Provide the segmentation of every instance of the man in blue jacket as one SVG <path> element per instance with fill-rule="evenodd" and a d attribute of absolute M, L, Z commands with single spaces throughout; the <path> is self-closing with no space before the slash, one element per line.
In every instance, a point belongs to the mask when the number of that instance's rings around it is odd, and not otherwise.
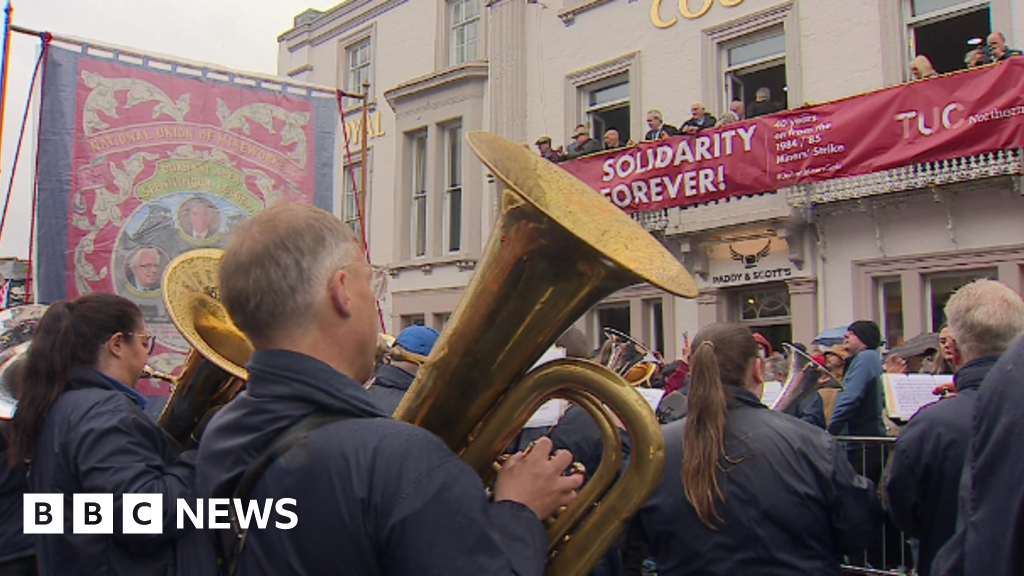
<path fill-rule="evenodd" d="M 249 362 L 249 388 L 218 413 L 206 430 L 199 450 L 198 493 L 208 498 L 230 498 L 246 470 L 286 430 L 313 413 L 328 413 L 339 419 L 314 429 L 268 466 L 250 491 L 251 504 L 292 497 L 297 524 L 290 529 L 268 527 L 250 529 L 238 562 L 237 576 L 312 575 L 448 576 L 455 575 L 541 575 L 545 567 L 547 539 L 542 520 L 573 499 L 583 478 L 563 475 L 573 458 L 566 450 L 551 455 L 551 440 L 541 438 L 530 453 L 513 455 L 502 467 L 490 502 L 477 475 L 434 434 L 388 417 L 362 385 L 372 375 L 379 324 L 375 299 L 382 296 L 386 274 L 366 261 L 355 235 L 332 214 L 310 207 L 279 203 L 250 218 L 235 234 L 223 257 L 220 274 L 221 297 L 231 316 L 257 349 Z"/>
<path fill-rule="evenodd" d="M 1002 354 L 1024 330 L 1024 300 L 1004 284 L 990 280 L 980 280 L 960 288 L 947 303 L 945 311 L 952 337 L 953 362 L 957 369 L 954 379 L 957 392 L 954 397 L 922 408 L 900 432 L 891 461 L 891 470 L 886 485 L 891 516 L 901 530 L 920 541 L 917 572 L 922 576 L 930 576 L 932 560 L 940 548 L 955 533 L 961 473 L 970 440 L 972 418 L 982 383 Z"/>
<path fill-rule="evenodd" d="M 844 339 L 844 347 L 849 355 L 843 380 L 843 389 L 837 396 L 828 431 L 835 435 L 866 436 L 886 436 L 886 429 L 882 419 L 883 395 L 880 378 L 883 373 L 880 355 L 876 351 L 881 342 L 880 331 L 876 323 L 869 321 L 857 321 L 850 325 Z"/>

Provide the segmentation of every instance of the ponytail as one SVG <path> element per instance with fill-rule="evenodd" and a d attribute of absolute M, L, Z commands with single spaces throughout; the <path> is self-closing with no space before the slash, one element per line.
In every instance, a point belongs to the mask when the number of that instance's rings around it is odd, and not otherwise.
<path fill-rule="evenodd" d="M 724 452 L 724 433 L 728 404 L 712 342 L 705 340 L 690 355 L 691 379 L 688 396 L 688 413 L 683 436 L 684 454 L 682 466 L 682 481 L 687 499 L 694 507 L 700 520 L 711 529 L 716 529 L 722 520 L 716 509 L 716 499 L 725 499 L 718 481 L 719 458 Z"/>
<path fill-rule="evenodd" d="M 683 434 L 683 457 L 681 475 L 685 495 L 702 522 L 715 531 L 723 521 L 716 507 L 718 501 L 724 501 L 724 494 L 719 476 L 720 459 L 724 457 L 725 429 L 733 395 L 725 388 L 725 384 L 741 387 L 745 385 L 750 366 L 757 355 L 757 345 L 748 328 L 737 324 L 713 324 L 700 331 L 694 341 L 694 351 L 690 354 L 691 379 L 688 396 L 688 412 Z"/>
<path fill-rule="evenodd" d="M 59 301 L 49 306 L 37 325 L 28 351 L 16 367 L 13 377 L 13 392 L 18 401 L 17 409 L 8 431 L 8 463 L 11 467 L 30 461 L 49 410 L 61 395 L 72 387 L 69 375 L 74 364 L 96 365 L 101 345 L 118 332 L 126 334 L 136 330 L 142 321 L 141 312 L 135 304 L 124 298 L 112 294 L 96 292 L 85 295 L 73 301 Z"/>

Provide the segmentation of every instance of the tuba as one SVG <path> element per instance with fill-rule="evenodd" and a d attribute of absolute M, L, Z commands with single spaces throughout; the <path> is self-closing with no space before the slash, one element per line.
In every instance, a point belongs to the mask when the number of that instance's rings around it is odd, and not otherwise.
<path fill-rule="evenodd" d="M 651 379 L 659 363 L 653 352 L 643 344 L 629 335 L 610 327 L 605 327 L 603 331 L 607 341 L 611 343 L 610 354 L 606 365 L 622 377 L 633 386 L 649 388 Z"/>
<path fill-rule="evenodd" d="M 168 265 L 163 278 L 163 296 L 166 310 L 175 326 L 192 347 L 181 372 L 177 377 L 161 373 L 146 366 L 145 375 L 166 380 L 173 386 L 170 396 L 156 423 L 184 448 L 197 446 L 209 417 L 238 394 L 248 377 L 245 365 L 253 351 L 252 345 L 235 325 L 219 300 L 219 264 L 223 251 L 218 249 L 200 249 L 187 252 L 177 257 Z"/>
<path fill-rule="evenodd" d="M 528 371 L 570 324 L 598 302 L 620 289 L 644 281 L 681 297 L 695 297 L 698 289 L 689 273 L 654 237 L 596 192 L 560 168 L 505 139 L 481 131 L 467 134 L 468 144 L 503 185 L 499 217 L 475 273 L 450 320 L 394 415 L 398 419 L 415 424 L 436 434 L 489 484 L 495 475 L 493 463 L 538 407 L 554 396 L 580 405 L 597 422 L 605 446 L 600 466 L 574 502 L 549 525 L 547 575 L 576 576 L 588 573 L 657 485 L 663 468 L 664 446 L 660 427 L 645 399 L 616 373 L 596 363 L 573 359 L 557 360 Z M 612 413 L 616 415 L 630 434 L 633 448 L 628 466 L 616 483 L 622 443 Z"/>
<path fill-rule="evenodd" d="M 773 410 L 793 414 L 801 402 L 812 394 L 824 388 L 842 389 L 842 383 L 826 368 L 798 349 L 788 344 L 783 344 L 787 351 L 790 360 L 788 377 L 778 397 L 769 408 Z"/>

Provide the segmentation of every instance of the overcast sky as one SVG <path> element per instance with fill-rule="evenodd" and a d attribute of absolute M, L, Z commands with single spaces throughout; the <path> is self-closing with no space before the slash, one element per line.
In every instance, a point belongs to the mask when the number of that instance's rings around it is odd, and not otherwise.
<path fill-rule="evenodd" d="M 326 10 L 342 0 L 15 0 L 12 23 L 23 27 L 107 43 L 204 62 L 211 62 L 234 69 L 271 74 L 276 74 L 277 37 L 292 26 L 294 16 L 308 8 Z M 0 207 L 6 194 L 30 80 L 40 44 L 38 38 L 15 33 L 12 40 L 9 79 L 0 165 Z M 30 110 L 28 127 L 17 172 L 11 205 L 0 242 L 0 256 L 28 257 L 31 204 L 31 180 L 34 167 L 34 116 Z"/>

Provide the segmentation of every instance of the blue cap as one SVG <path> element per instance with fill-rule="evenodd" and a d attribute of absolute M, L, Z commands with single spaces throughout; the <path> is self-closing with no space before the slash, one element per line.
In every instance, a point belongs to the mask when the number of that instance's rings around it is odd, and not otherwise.
<path fill-rule="evenodd" d="M 394 344 L 412 353 L 425 356 L 429 355 L 439 336 L 438 331 L 433 328 L 419 325 L 412 325 L 401 331 Z"/>

